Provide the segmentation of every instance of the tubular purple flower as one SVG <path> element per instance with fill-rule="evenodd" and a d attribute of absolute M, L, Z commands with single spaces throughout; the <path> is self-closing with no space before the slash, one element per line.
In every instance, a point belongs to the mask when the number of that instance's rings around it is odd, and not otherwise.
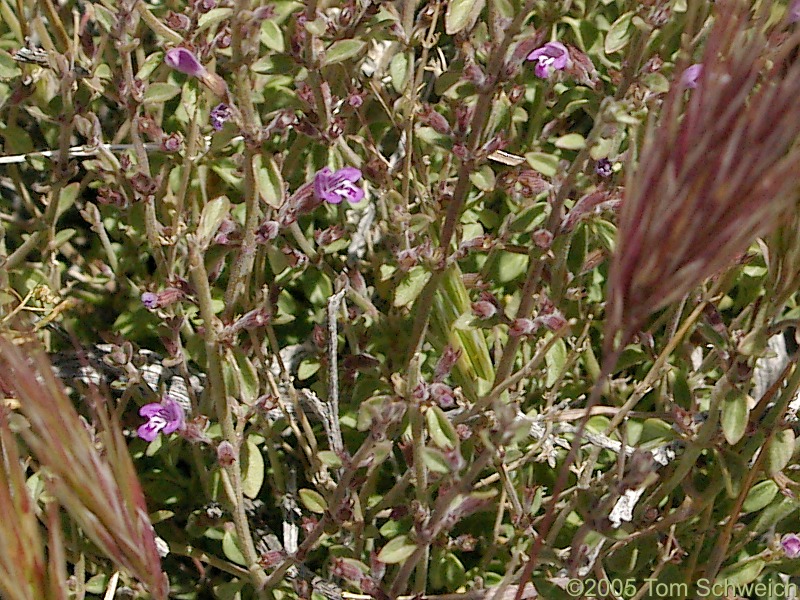
<path fill-rule="evenodd" d="M 167 435 L 184 428 L 184 414 L 183 409 L 179 403 L 170 396 L 165 395 L 160 403 L 153 403 L 142 406 L 139 411 L 140 416 L 146 417 L 148 422 L 140 426 L 137 430 L 137 436 L 148 442 L 152 442 L 160 432 Z"/>
<path fill-rule="evenodd" d="M 199 61 L 194 54 L 187 49 L 182 47 L 178 47 L 167 51 L 164 60 L 167 65 L 178 71 L 191 76 L 199 78 L 203 78 L 207 72 L 205 68 Z"/>
<path fill-rule="evenodd" d="M 556 70 L 561 71 L 567 68 L 571 62 L 567 48 L 559 42 L 548 42 L 548 43 L 532 52 L 527 56 L 527 60 L 532 61 L 536 61 L 535 72 L 536 76 L 545 79 L 549 78 Z"/>
<path fill-rule="evenodd" d="M 325 201 L 332 204 L 338 204 L 345 200 L 351 203 L 358 203 L 364 198 L 365 194 L 362 188 L 354 184 L 362 178 L 362 173 L 359 169 L 352 167 L 346 167 L 333 172 L 326 166 L 317 173 L 314 179 L 314 193 L 318 200 Z"/>
<path fill-rule="evenodd" d="M 213 92 L 218 96 L 225 97 L 227 93 L 227 85 L 224 80 L 218 75 L 210 72 L 200 63 L 198 59 L 188 48 L 176 47 L 166 52 L 164 59 L 165 63 L 172 68 L 187 75 L 197 78 Z"/>
<path fill-rule="evenodd" d="M 702 74 L 703 70 L 703 64 L 693 64 L 686 69 L 682 74 L 680 80 L 680 85 L 685 88 L 692 89 L 696 88 L 698 85 L 698 81 Z"/>

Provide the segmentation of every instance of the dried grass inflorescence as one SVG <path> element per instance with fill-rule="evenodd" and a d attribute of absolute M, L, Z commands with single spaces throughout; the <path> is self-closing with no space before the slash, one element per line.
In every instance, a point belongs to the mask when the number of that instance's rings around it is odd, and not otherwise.
<path fill-rule="evenodd" d="M 702 60 L 703 68 L 696 89 L 687 91 L 679 82 L 679 71 L 666 98 L 661 119 L 648 127 L 638 167 L 629 177 L 619 223 L 618 239 L 609 282 L 607 344 L 619 331 L 626 340 L 653 313 L 680 299 L 705 279 L 727 266 L 759 237 L 771 232 L 785 212 L 795 205 L 797 194 L 796 172 L 800 172 L 800 62 L 794 60 L 800 36 L 786 21 L 772 26 L 766 21 L 773 3 L 763 2 L 754 14 L 751 2 L 729 0 L 716 3 L 715 21 L 708 38 Z"/>
<path fill-rule="evenodd" d="M 5 338 L 0 337 L 0 373 L 4 374 L 4 387 L 9 387 L 30 427 L 20 429 L 20 434 L 47 476 L 48 488 L 80 526 L 83 531 L 116 565 L 127 570 L 146 585 L 154 598 L 166 598 L 168 593 L 166 580 L 162 572 L 153 528 L 150 522 L 144 497 L 124 439 L 118 425 L 104 414 L 104 406 L 97 411 L 104 430 L 94 440 L 53 374 L 50 363 L 41 351 L 25 345 L 24 351 Z M 9 443 L 7 433 L 2 441 L 7 453 Z M 17 577 L 24 577 L 27 571 L 21 571 Z M 95 443 L 102 442 L 102 451 Z"/>

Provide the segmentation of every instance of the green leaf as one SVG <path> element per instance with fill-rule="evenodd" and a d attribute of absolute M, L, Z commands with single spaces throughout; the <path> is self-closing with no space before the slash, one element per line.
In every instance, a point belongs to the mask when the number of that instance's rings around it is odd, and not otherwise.
<path fill-rule="evenodd" d="M 469 175 L 470 180 L 480 191 L 487 192 L 494 190 L 495 186 L 495 173 L 489 165 L 483 165 L 479 170 L 474 172 Z"/>
<path fill-rule="evenodd" d="M 766 563 L 763 559 L 746 559 L 721 571 L 715 583 L 719 584 L 721 589 L 724 584 L 725 589 L 732 586 L 743 586 L 754 581 L 760 574 Z"/>
<path fill-rule="evenodd" d="M 265 466 L 263 457 L 260 450 L 253 439 L 251 435 L 244 446 L 241 458 L 242 474 L 242 489 L 245 496 L 252 499 L 256 498 L 260 491 L 264 481 Z"/>
<path fill-rule="evenodd" d="M 362 40 L 350 39 L 336 41 L 328 48 L 324 55 L 323 64 L 328 65 L 336 64 L 352 58 L 360 54 L 367 46 L 366 42 Z"/>
<path fill-rule="evenodd" d="M 447 589 L 456 589 L 463 585 L 466 581 L 466 571 L 463 564 L 453 552 L 446 552 L 441 563 L 441 567 L 443 574 L 444 583 Z"/>
<path fill-rule="evenodd" d="M 663 94 L 668 92 L 670 87 L 670 81 L 661 73 L 650 73 L 644 76 L 641 81 L 644 86 L 652 92 L 658 94 Z"/>
<path fill-rule="evenodd" d="M 539 152 L 530 152 L 525 154 L 525 157 L 531 167 L 543 175 L 551 178 L 555 176 L 558 171 L 558 158 L 550 154 Z"/>
<path fill-rule="evenodd" d="M 282 31 L 278 25 L 272 20 L 267 20 L 262 23 L 260 39 L 263 44 L 268 48 L 274 51 L 281 53 L 285 51 L 285 44 Z"/>
<path fill-rule="evenodd" d="M 70 240 L 76 232 L 76 230 L 71 228 L 60 230 L 56 235 L 55 235 L 51 245 L 51 249 L 58 249 Z"/>
<path fill-rule="evenodd" d="M 413 554 L 417 547 L 414 543 L 410 542 L 409 538 L 405 535 L 401 535 L 391 540 L 382 548 L 377 557 L 378 560 L 387 564 L 397 564 L 402 562 L 408 558 Z"/>
<path fill-rule="evenodd" d="M 233 530 L 226 530 L 222 539 L 222 547 L 225 557 L 232 562 L 246 567 L 247 563 L 243 555 L 236 532 Z"/>
<path fill-rule="evenodd" d="M 551 347 L 545 356 L 546 370 L 546 381 L 545 386 L 548 388 L 552 387 L 561 374 L 567 359 L 567 350 L 566 345 L 563 339 L 558 339 Z"/>
<path fill-rule="evenodd" d="M 297 373 L 297 378 L 301 381 L 305 381 L 319 371 L 321 365 L 317 359 L 310 360 L 306 359 L 301 362 L 298 368 Z"/>
<path fill-rule="evenodd" d="M 573 150 L 581 150 L 585 145 L 585 140 L 583 136 L 577 133 L 571 133 L 558 138 L 555 142 L 555 146 L 562 149 Z"/>
<path fill-rule="evenodd" d="M 474 24 L 483 8 L 486 0 L 451 0 L 448 5 L 445 15 L 445 30 L 448 35 L 453 35 Z"/>
<path fill-rule="evenodd" d="M 343 464 L 341 459 L 335 452 L 328 450 L 323 450 L 318 453 L 318 456 L 321 462 L 326 466 L 333 469 L 339 469 Z"/>
<path fill-rule="evenodd" d="M 136 74 L 136 78 L 137 78 L 143 81 L 147 81 L 153 72 L 163 61 L 163 52 L 158 51 L 149 55 L 142 64 Z"/>
<path fill-rule="evenodd" d="M 746 513 L 759 511 L 769 505 L 778 493 L 778 486 L 773 480 L 766 480 L 753 486 L 749 491 L 742 506 L 742 510 Z"/>
<path fill-rule="evenodd" d="M 181 91 L 181 87 L 175 84 L 163 82 L 156 82 L 149 86 L 144 96 L 144 104 L 162 104 L 177 96 Z"/>
<path fill-rule="evenodd" d="M 421 451 L 422 460 L 424 464 L 431 472 L 439 474 L 448 474 L 452 472 L 450 465 L 443 453 L 438 449 L 427 447 L 423 447 Z"/>
<path fill-rule="evenodd" d="M 229 215 L 231 205 L 229 199 L 223 195 L 208 202 L 203 208 L 197 231 L 198 242 L 202 247 L 206 247 L 224 219 Z"/>
<path fill-rule="evenodd" d="M 198 22 L 197 31 L 201 31 L 220 23 L 231 16 L 233 12 L 233 8 L 215 8 L 200 16 Z"/>
<path fill-rule="evenodd" d="M 253 405 L 258 398 L 259 386 L 258 375 L 255 367 L 252 362 L 241 348 L 236 347 L 231 350 L 234 359 L 233 368 L 233 373 L 237 380 L 238 387 L 242 402 L 249 406 Z"/>
<path fill-rule="evenodd" d="M 74 182 L 62 188 L 58 202 L 57 215 L 56 220 L 66 211 L 74 205 L 76 198 L 81 186 L 80 182 Z"/>
<path fill-rule="evenodd" d="M 410 305 L 421 292 L 430 277 L 430 273 L 422 266 L 416 266 L 409 271 L 397 287 L 392 305 L 398 308 Z"/>
<path fill-rule="evenodd" d="M 298 493 L 301 501 L 306 508 L 313 513 L 322 514 L 327 510 L 327 504 L 322 495 L 315 491 L 307 488 L 302 488 Z"/>
<path fill-rule="evenodd" d="M 4 51 L 0 51 L 0 80 L 10 80 L 20 75 L 21 71 L 19 67 L 11 56 L 11 55 Z"/>
<path fill-rule="evenodd" d="M 613 54 L 625 48 L 630 40 L 632 29 L 631 24 L 631 20 L 634 14 L 633 12 L 627 12 L 620 16 L 612 25 L 606 35 L 604 43 L 604 50 L 607 55 Z"/>
<path fill-rule="evenodd" d="M 747 426 L 749 414 L 749 401 L 751 400 L 747 394 L 740 390 L 734 389 L 728 393 L 722 403 L 721 410 L 721 423 L 724 436 L 730 445 L 736 444 L 743 436 Z"/>
<path fill-rule="evenodd" d="M 787 466 L 793 455 L 795 450 L 795 436 L 792 429 L 784 429 L 776 434 L 770 444 L 767 459 L 768 472 L 772 477 L 779 473 Z"/>
<path fill-rule="evenodd" d="M 310 33 L 315 36 L 321 36 L 326 32 L 327 28 L 326 22 L 320 17 L 312 21 L 307 21 L 304 26 L 306 30 Z"/>
<path fill-rule="evenodd" d="M 111 11 L 103 6 L 99 2 L 93 5 L 96 20 L 107 33 L 111 33 L 116 25 L 116 17 Z"/>
<path fill-rule="evenodd" d="M 397 93 L 402 93 L 405 87 L 408 75 L 408 58 L 406 54 L 402 52 L 398 52 L 392 59 L 390 63 L 389 70 L 392 85 Z"/>
<path fill-rule="evenodd" d="M 429 433 L 434 443 L 440 448 L 447 450 L 452 450 L 459 447 L 460 441 L 455 429 L 450 421 L 439 406 L 434 405 L 427 410 L 425 415 Z"/>
<path fill-rule="evenodd" d="M 279 208 L 283 203 L 284 182 L 278 166 L 272 158 L 266 159 L 259 155 L 256 159 L 255 163 L 257 179 L 257 185 L 260 196 L 265 203 L 274 208 Z"/>

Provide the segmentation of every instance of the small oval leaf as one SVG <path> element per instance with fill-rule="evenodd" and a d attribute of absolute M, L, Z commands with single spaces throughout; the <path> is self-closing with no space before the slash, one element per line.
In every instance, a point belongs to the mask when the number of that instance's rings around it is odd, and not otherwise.
<path fill-rule="evenodd" d="M 204 247 L 210 242 L 211 238 L 216 232 L 223 220 L 228 216 L 230 209 L 230 202 L 228 198 L 223 195 L 208 202 L 203 208 L 197 233 L 199 243 Z"/>
<path fill-rule="evenodd" d="M 313 513 L 322 514 L 327 510 L 327 504 L 323 496 L 314 490 L 305 488 L 298 491 L 298 493 L 301 501 L 306 508 Z"/>
<path fill-rule="evenodd" d="M 263 44 L 268 48 L 276 52 L 284 52 L 285 48 L 285 44 L 282 30 L 273 20 L 267 20 L 262 23 L 260 39 Z"/>
<path fill-rule="evenodd" d="M 222 22 L 233 14 L 233 8 L 214 8 L 198 18 L 198 23 L 197 30 L 200 31 L 211 27 Z"/>
<path fill-rule="evenodd" d="M 408 75 L 408 56 L 404 53 L 400 52 L 393 57 L 390 63 L 389 70 L 392 85 L 397 93 L 403 93 Z"/>
<path fill-rule="evenodd" d="M 753 486 L 748 493 L 742 506 L 742 510 L 746 513 L 759 511 L 769 505 L 778 493 L 778 486 L 773 480 L 766 480 Z"/>
<path fill-rule="evenodd" d="M 555 142 L 555 146 L 562 149 L 573 150 L 581 150 L 585 145 L 585 140 L 583 136 L 578 133 L 571 133 L 558 138 Z"/>
<path fill-rule="evenodd" d="M 789 429 L 782 430 L 784 431 L 777 432 L 769 447 L 767 459 L 768 469 L 769 474 L 773 476 L 781 472 L 787 465 L 793 456 L 795 449 L 795 436 L 793 430 Z"/>
<path fill-rule="evenodd" d="M 325 53 L 323 63 L 326 65 L 336 64 L 352 58 L 360 54 L 366 47 L 366 42 L 362 40 L 348 39 L 334 42 Z"/>
<path fill-rule="evenodd" d="M 181 91 L 181 87 L 175 84 L 163 82 L 156 82 L 149 86 L 144 96 L 144 104 L 162 104 L 177 96 Z"/>
<path fill-rule="evenodd" d="M 625 48 L 630 40 L 631 32 L 631 20 L 634 14 L 633 12 L 627 12 L 622 15 L 614 22 L 606 35 L 604 43 L 604 50 L 607 55 L 615 53 Z"/>
<path fill-rule="evenodd" d="M 242 473 L 242 491 L 248 498 L 253 499 L 257 497 L 263 484 L 264 480 L 265 466 L 263 457 L 260 450 L 251 436 L 244 445 L 241 459 Z"/>
<path fill-rule="evenodd" d="M 748 395 L 739 390 L 731 390 L 723 401 L 721 408 L 721 423 L 724 436 L 730 445 L 736 444 L 744 435 L 747 425 L 749 413 L 748 402 Z"/>
<path fill-rule="evenodd" d="M 448 35 L 453 35 L 474 24 L 483 8 L 485 0 L 451 0 L 448 5 L 445 15 L 445 30 Z"/>
<path fill-rule="evenodd" d="M 398 308 L 406 306 L 412 303 L 421 292 L 431 275 L 424 267 L 418 266 L 411 269 L 396 288 L 393 305 Z"/>
<path fill-rule="evenodd" d="M 539 152 L 530 152 L 525 154 L 525 157 L 531 167 L 546 177 L 554 177 L 558 171 L 558 158 L 550 154 Z"/>
<path fill-rule="evenodd" d="M 238 537 L 234 530 L 226 530 L 223 536 L 222 543 L 223 552 L 226 558 L 232 562 L 244 566 L 247 564 L 240 547 Z"/>
<path fill-rule="evenodd" d="M 434 473 L 441 474 L 448 474 L 452 472 L 450 465 L 443 453 L 438 449 L 427 447 L 423 447 L 421 451 L 422 460 L 427 469 Z"/>
<path fill-rule="evenodd" d="M 427 410 L 425 414 L 429 433 L 431 438 L 438 447 L 447 450 L 453 450 L 459 446 L 459 439 L 455 429 L 452 424 L 443 411 L 439 406 L 434 405 Z"/>
<path fill-rule="evenodd" d="M 411 556 L 417 548 L 416 544 L 411 543 L 406 535 L 401 535 L 388 542 L 381 550 L 378 555 L 377 559 L 382 562 L 388 564 L 397 564 L 402 562 Z"/>

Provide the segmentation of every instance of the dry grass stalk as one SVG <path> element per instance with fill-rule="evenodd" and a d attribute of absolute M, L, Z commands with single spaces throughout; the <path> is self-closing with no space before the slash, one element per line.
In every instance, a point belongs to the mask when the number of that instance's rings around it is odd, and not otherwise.
<path fill-rule="evenodd" d="M 21 431 L 21 435 L 46 474 L 51 478 L 51 490 L 90 539 L 113 561 L 147 585 L 153 597 L 158 599 L 167 597 L 167 586 L 156 547 L 154 530 L 149 520 L 145 500 L 124 439 L 118 426 L 107 418 L 103 409 L 98 410 L 105 430 L 96 436 L 104 448 L 99 450 L 59 383 L 53 375 L 49 362 L 43 352 L 26 347 L 29 357 L 8 340 L 0 338 L 0 372 L 4 373 L 4 382 L 19 400 L 20 410 L 30 422 L 30 429 Z"/>
<path fill-rule="evenodd" d="M 795 204 L 797 193 L 796 173 L 800 172 L 800 61 L 795 60 L 800 33 L 787 30 L 785 22 L 769 30 L 762 16 L 769 13 L 772 2 L 762 3 L 759 14 L 751 14 L 752 3 L 739 0 L 717 1 L 715 21 L 706 44 L 698 87 L 687 91 L 679 84 L 680 72 L 665 100 L 662 119 L 648 128 L 639 166 L 629 176 L 619 224 L 618 240 L 610 276 L 607 330 L 607 345 L 618 331 L 625 340 L 653 313 L 680 299 L 705 279 L 721 270 L 759 238 L 770 231 Z"/>
<path fill-rule="evenodd" d="M 34 600 L 49 599 L 46 565 L 43 542 L 41 537 L 34 504 L 26 487 L 26 480 L 17 449 L 17 442 L 10 431 L 5 408 L 0 407 L 0 445 L 2 452 L 0 459 L 0 514 L 14 517 L 0 519 L 0 591 L 3 597 L 12 600 Z"/>

